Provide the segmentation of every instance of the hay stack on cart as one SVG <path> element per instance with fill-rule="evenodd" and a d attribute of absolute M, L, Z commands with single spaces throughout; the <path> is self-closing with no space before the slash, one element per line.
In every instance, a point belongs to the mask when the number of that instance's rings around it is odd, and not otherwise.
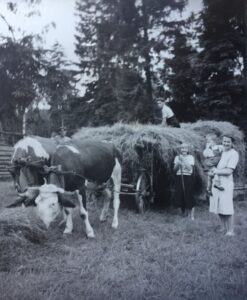
<path fill-rule="evenodd" d="M 128 183 L 136 181 L 141 170 L 145 169 L 152 177 L 152 182 L 154 194 L 154 203 L 158 203 L 166 205 L 170 205 L 172 200 L 174 179 L 173 164 L 174 158 L 178 151 L 180 145 L 183 141 L 189 144 L 191 153 L 196 157 L 196 163 L 194 177 L 195 190 L 197 197 L 202 197 L 205 191 L 206 177 L 204 170 L 202 152 L 205 146 L 205 138 L 206 134 L 216 132 L 219 136 L 226 133 L 231 134 L 236 138 L 235 148 L 240 154 L 241 160 L 237 172 L 236 170 L 237 180 L 240 185 L 243 179 L 245 149 L 244 148 L 243 135 L 236 126 L 226 122 L 218 122 L 210 121 L 204 122 L 200 121 L 192 124 L 182 124 L 182 128 L 173 128 L 156 125 L 126 124 L 118 123 L 113 126 L 108 126 L 93 128 L 82 128 L 71 138 L 91 139 L 93 138 L 97 140 L 112 142 L 121 151 L 123 158 L 123 181 Z"/>

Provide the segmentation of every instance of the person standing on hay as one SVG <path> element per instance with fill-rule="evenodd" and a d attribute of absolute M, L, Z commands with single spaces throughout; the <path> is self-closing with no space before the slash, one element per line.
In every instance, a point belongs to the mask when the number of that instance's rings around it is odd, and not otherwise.
<path fill-rule="evenodd" d="M 204 163 L 206 168 L 205 169 L 208 175 L 207 186 L 207 192 L 208 196 L 212 196 L 212 187 L 213 177 L 214 179 L 214 187 L 220 190 L 224 190 L 224 189 L 221 185 L 220 181 L 220 177 L 214 174 L 213 170 L 218 164 L 221 158 L 221 155 L 223 150 L 223 146 L 217 144 L 217 138 L 216 134 L 212 133 L 213 134 L 208 134 L 206 137 L 206 146 L 203 152 L 203 157 L 204 155 L 205 159 Z"/>
<path fill-rule="evenodd" d="M 212 196 L 209 198 L 210 202 L 209 211 L 219 215 L 222 225 L 222 230 L 226 231 L 226 236 L 233 236 L 234 234 L 233 213 L 234 215 L 233 198 L 234 184 L 233 177 L 233 173 L 238 163 L 239 159 L 239 155 L 237 151 L 233 147 L 234 138 L 229 135 L 224 135 L 222 143 L 223 145 L 223 151 L 219 162 L 217 166 L 213 171 L 213 175 L 218 175 L 220 178 L 221 186 L 225 189 L 223 190 L 216 189 L 213 183 Z"/>
<path fill-rule="evenodd" d="M 157 103 L 160 109 L 161 109 L 162 115 L 162 125 L 164 126 L 168 126 L 180 128 L 180 125 L 174 113 L 170 107 L 164 102 L 160 100 L 158 100 Z"/>
<path fill-rule="evenodd" d="M 55 132 L 52 133 L 51 137 L 58 145 L 61 144 L 65 143 L 71 140 L 71 138 L 67 136 L 67 131 L 66 127 L 62 126 L 60 129 L 60 133 L 58 134 Z"/>
<path fill-rule="evenodd" d="M 194 220 L 195 207 L 195 203 L 193 187 L 193 176 L 192 176 L 195 163 L 194 157 L 189 152 L 189 147 L 187 143 L 182 143 L 180 147 L 180 154 L 175 157 L 174 164 L 174 171 L 176 172 L 175 191 L 175 206 L 181 208 L 183 214 L 189 211 L 191 219 Z"/>

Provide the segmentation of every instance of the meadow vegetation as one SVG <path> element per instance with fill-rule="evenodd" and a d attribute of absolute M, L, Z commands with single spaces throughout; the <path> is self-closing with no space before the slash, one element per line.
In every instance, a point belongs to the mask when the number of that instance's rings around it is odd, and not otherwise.
<path fill-rule="evenodd" d="M 22 299 L 51 299 L 56 300 L 67 299 L 189 299 L 247 299 L 247 254 L 246 250 L 247 240 L 247 201 L 236 201 L 236 237 L 226 237 L 219 230 L 219 224 L 216 216 L 208 213 L 207 203 L 200 203 L 196 211 L 196 218 L 194 222 L 178 215 L 174 209 L 151 209 L 142 215 L 136 214 L 134 210 L 129 203 L 122 201 L 119 217 L 120 225 L 119 230 L 113 230 L 110 225 L 110 220 L 105 223 L 100 223 L 99 216 L 101 207 L 100 203 L 89 203 L 88 209 L 91 223 L 95 230 L 96 238 L 91 240 L 86 238 L 84 228 L 80 219 L 78 212 L 74 212 L 75 229 L 71 235 L 63 236 L 63 228 L 58 228 L 59 218 L 47 231 L 37 218 L 32 208 L 24 208 L 7 209 L 3 207 L 12 201 L 16 195 L 11 182 L 1 182 L 0 225 L 0 296 L 1 300 Z"/>

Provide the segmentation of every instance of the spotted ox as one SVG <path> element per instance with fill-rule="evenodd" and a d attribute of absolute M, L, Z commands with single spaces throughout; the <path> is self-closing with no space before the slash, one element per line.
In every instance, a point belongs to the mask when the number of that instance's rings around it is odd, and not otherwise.
<path fill-rule="evenodd" d="M 56 143 L 54 140 L 37 136 L 29 136 L 25 137 L 16 143 L 14 147 L 14 152 L 12 156 L 11 163 L 10 172 L 13 178 L 15 187 L 18 192 L 24 192 L 28 186 L 36 186 L 44 184 L 43 176 L 40 171 L 41 171 L 45 163 L 49 165 L 51 156 L 56 150 Z"/>
<path fill-rule="evenodd" d="M 121 159 L 118 151 L 112 144 L 103 142 L 88 140 L 89 141 L 72 140 L 67 144 L 58 146 L 51 159 L 51 167 L 49 168 L 48 183 L 38 188 L 30 188 L 21 196 L 25 197 L 26 205 L 36 205 L 38 214 L 48 228 L 50 224 L 62 209 L 64 216 L 64 220 L 66 223 L 64 233 L 71 233 L 73 228 L 72 215 L 72 209 L 78 202 L 79 206 L 80 214 L 84 221 L 86 229 L 86 235 L 89 237 L 94 237 L 94 232 L 89 222 L 88 215 L 86 208 L 86 197 L 85 188 L 86 182 L 90 182 L 93 186 L 102 188 L 100 192 L 104 199 L 103 209 L 100 216 L 100 221 L 105 221 L 107 216 L 110 202 L 110 191 L 105 184 L 111 179 L 113 183 L 113 202 L 114 214 L 112 224 L 113 229 L 118 227 L 118 213 L 120 202 L 119 195 L 121 183 Z"/>

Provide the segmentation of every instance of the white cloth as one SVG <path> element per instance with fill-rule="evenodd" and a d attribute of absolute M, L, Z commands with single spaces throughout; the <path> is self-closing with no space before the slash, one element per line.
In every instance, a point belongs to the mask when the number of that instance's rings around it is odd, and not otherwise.
<path fill-rule="evenodd" d="M 193 167 L 195 163 L 194 157 L 191 155 L 185 155 L 187 156 L 181 155 L 179 155 L 175 157 L 174 162 L 175 165 L 178 164 L 179 161 L 181 161 L 185 163 L 185 165 L 182 165 L 182 167 L 178 169 L 176 175 L 182 175 L 180 174 L 187 175 L 192 175 L 193 171 Z M 186 166 L 188 163 L 189 167 Z"/>
<path fill-rule="evenodd" d="M 234 188 L 233 175 L 232 174 L 228 175 L 218 175 L 220 179 L 220 184 L 225 190 L 221 191 L 213 187 L 212 190 L 212 194 L 213 194 L 210 198 L 210 202 L 209 211 L 216 214 L 230 215 L 234 215 L 233 198 L 233 192 Z M 218 170 L 226 168 L 235 169 L 239 160 L 239 155 L 237 151 L 233 149 L 223 152 L 220 160 L 217 166 Z M 214 178 L 213 185 L 215 181 Z"/>
<path fill-rule="evenodd" d="M 162 108 L 162 118 L 164 119 L 168 119 L 174 116 L 174 114 L 171 108 L 165 104 L 164 104 Z"/>
<path fill-rule="evenodd" d="M 212 157 L 214 157 L 215 156 L 214 151 L 219 151 L 220 153 L 223 152 L 223 146 L 221 145 L 214 145 L 212 146 L 207 144 L 203 152 L 203 156 L 207 158 Z"/>

